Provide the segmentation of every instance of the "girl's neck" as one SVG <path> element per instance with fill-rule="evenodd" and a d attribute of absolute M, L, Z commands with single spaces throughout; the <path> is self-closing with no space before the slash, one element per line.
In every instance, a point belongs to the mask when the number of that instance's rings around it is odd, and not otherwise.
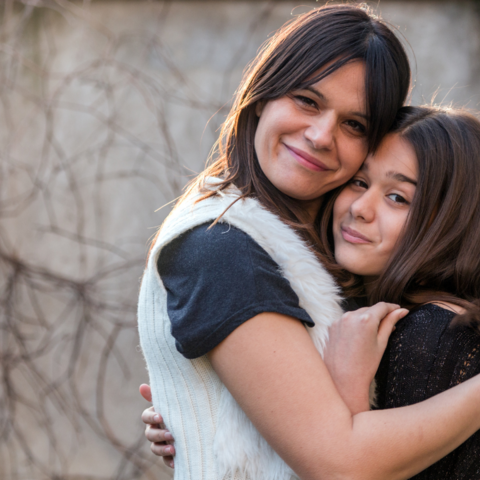
<path fill-rule="evenodd" d="M 314 222 L 317 216 L 323 201 L 323 196 L 312 200 L 308 200 L 302 201 L 302 205 L 304 208 L 305 214 L 305 218 L 306 222 L 310 223 Z"/>
<path fill-rule="evenodd" d="M 364 276 L 363 278 L 363 282 L 365 290 L 367 297 L 372 293 L 374 287 L 375 281 L 376 281 L 378 277 L 376 276 Z"/>

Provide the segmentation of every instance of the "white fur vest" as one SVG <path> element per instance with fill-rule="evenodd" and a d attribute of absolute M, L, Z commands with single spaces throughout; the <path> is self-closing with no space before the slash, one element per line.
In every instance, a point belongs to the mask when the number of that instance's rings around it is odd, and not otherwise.
<path fill-rule="evenodd" d="M 176 349 L 166 305 L 166 292 L 156 266 L 161 249 L 183 232 L 215 219 L 237 198 L 235 192 L 231 192 L 195 203 L 196 195 L 192 195 L 176 207 L 164 223 L 151 253 L 141 286 L 138 309 L 138 321 L 141 344 L 149 372 L 155 410 L 162 413 L 166 425 L 174 436 L 176 449 L 175 468 L 175 480 L 292 480 L 298 478 L 260 435 L 214 372 L 206 355 L 190 361 L 184 358 Z M 315 327 L 307 328 L 316 347 L 321 354 L 328 334 L 327 327 L 342 314 L 339 291 L 333 280 L 296 233 L 276 216 L 266 210 L 253 198 L 236 202 L 220 219 L 246 232 L 273 258 L 299 298 L 299 303 L 315 321 Z"/>

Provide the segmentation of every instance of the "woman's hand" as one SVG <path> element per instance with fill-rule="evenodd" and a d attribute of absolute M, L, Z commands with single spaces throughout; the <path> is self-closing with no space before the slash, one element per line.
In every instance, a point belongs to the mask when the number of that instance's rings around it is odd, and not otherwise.
<path fill-rule="evenodd" d="M 163 420 L 160 414 L 156 413 L 152 406 L 143 411 L 142 416 L 142 421 L 146 424 L 145 435 L 147 439 L 151 442 L 151 450 L 155 455 L 163 457 L 164 464 L 174 469 L 174 462 L 173 457 L 175 454 L 175 449 L 173 445 L 173 437 L 171 433 L 163 427 Z M 143 384 L 140 387 L 140 393 L 147 401 L 151 402 L 151 390 L 149 385 Z"/>
<path fill-rule="evenodd" d="M 373 306 L 346 313 L 334 324 L 330 327 L 329 338 L 324 355 L 324 360 L 327 367 L 341 396 L 353 415 L 369 409 L 369 388 L 374 378 L 391 334 L 396 323 L 407 314 L 408 310 L 399 307 L 398 305 L 381 302 Z"/>

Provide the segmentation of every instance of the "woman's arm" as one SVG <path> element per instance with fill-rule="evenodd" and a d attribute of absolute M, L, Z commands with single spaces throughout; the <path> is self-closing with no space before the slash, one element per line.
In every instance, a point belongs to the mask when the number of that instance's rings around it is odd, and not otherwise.
<path fill-rule="evenodd" d="M 480 428 L 480 378 L 476 378 L 417 405 L 390 410 L 360 413 L 352 416 L 337 390 L 325 364 L 316 350 L 305 328 L 296 320 L 279 314 L 263 313 L 242 324 L 209 354 L 214 369 L 263 436 L 303 480 L 363 479 L 368 480 L 407 479 L 443 457 L 459 445 Z M 364 328 L 374 328 L 365 321 Z"/>

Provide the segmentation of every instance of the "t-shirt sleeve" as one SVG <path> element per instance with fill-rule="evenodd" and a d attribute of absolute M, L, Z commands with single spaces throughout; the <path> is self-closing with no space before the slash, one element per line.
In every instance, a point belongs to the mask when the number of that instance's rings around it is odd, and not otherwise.
<path fill-rule="evenodd" d="M 236 328 L 249 319 L 263 312 L 275 312 L 293 317 L 312 327 L 314 322 L 304 309 L 299 306 L 299 300 L 288 281 L 280 272 L 278 264 L 247 234 L 241 230 L 223 223 L 219 223 L 209 229 L 209 224 L 200 225 L 176 238 L 162 249 L 157 264 L 160 277 L 167 291 L 167 309 L 171 322 L 172 334 L 175 339 L 177 350 L 187 358 L 192 359 L 206 354 L 221 342 Z"/>

